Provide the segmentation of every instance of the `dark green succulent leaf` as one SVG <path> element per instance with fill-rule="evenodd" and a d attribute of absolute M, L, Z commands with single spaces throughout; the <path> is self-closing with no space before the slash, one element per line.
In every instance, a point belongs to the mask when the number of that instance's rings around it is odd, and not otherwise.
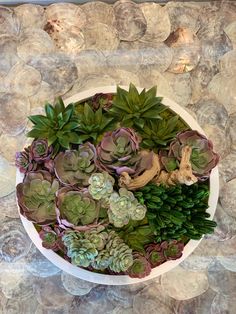
<path fill-rule="evenodd" d="M 56 101 L 55 108 L 55 113 L 58 117 L 58 114 L 62 113 L 65 109 L 65 106 L 63 101 L 61 97 L 58 97 Z"/>
<path fill-rule="evenodd" d="M 40 129 L 33 129 L 27 133 L 27 137 L 34 138 L 47 138 L 48 134 L 48 132 Z"/>
<path fill-rule="evenodd" d="M 48 142 L 49 147 L 51 145 L 55 142 L 56 142 L 57 138 L 57 136 L 55 135 L 53 135 L 49 137 L 48 138 L 47 140 Z"/>
<path fill-rule="evenodd" d="M 67 149 L 70 149 L 69 140 L 67 136 L 63 136 L 65 137 L 58 138 L 58 141 L 61 146 Z"/>
<path fill-rule="evenodd" d="M 142 116 L 143 118 L 156 119 L 162 119 L 162 118 L 159 113 L 155 110 L 149 110 L 145 112 Z"/>
<path fill-rule="evenodd" d="M 90 106 L 86 103 L 85 102 L 84 108 L 84 112 L 85 120 L 87 124 L 94 124 L 95 120 L 95 114 Z"/>
<path fill-rule="evenodd" d="M 46 105 L 45 103 L 45 112 L 48 119 L 52 121 L 55 119 L 55 114 L 53 106 L 51 104 L 47 103 Z"/>
<path fill-rule="evenodd" d="M 100 125 L 102 122 L 102 108 L 100 107 L 95 113 L 95 115 L 94 120 L 95 124 Z"/>
<path fill-rule="evenodd" d="M 68 122 L 63 128 L 63 130 L 68 130 L 68 131 L 78 128 L 78 122 Z"/>
<path fill-rule="evenodd" d="M 45 127 L 51 126 L 51 124 L 50 120 L 46 117 L 42 115 L 31 115 L 33 116 L 29 116 L 28 118 L 34 125 L 38 125 L 47 126 Z"/>

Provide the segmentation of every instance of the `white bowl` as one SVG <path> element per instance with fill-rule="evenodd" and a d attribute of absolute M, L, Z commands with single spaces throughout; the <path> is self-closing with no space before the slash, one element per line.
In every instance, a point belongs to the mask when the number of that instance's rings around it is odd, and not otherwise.
<path fill-rule="evenodd" d="M 96 273 L 74 266 L 51 250 L 42 247 L 42 242 L 37 231 L 36 230 L 33 223 L 27 220 L 24 216 L 20 215 L 21 220 L 29 236 L 33 242 L 45 257 L 60 269 L 74 276 L 94 283 L 110 285 L 121 285 L 132 284 L 152 279 L 169 271 L 175 267 L 190 255 L 202 240 L 190 240 L 185 246 L 182 257 L 176 260 L 168 261 L 161 265 L 153 269 L 149 275 L 142 279 L 132 278 L 126 275 L 109 275 Z M 163 97 L 162 103 L 173 110 L 175 112 L 194 130 L 198 130 L 201 134 L 205 134 L 201 127 L 198 124 L 191 116 L 191 115 L 180 106 L 173 101 L 165 97 Z M 211 216 L 213 218 L 217 204 L 219 189 L 219 181 L 218 168 L 216 167 L 211 171 L 210 182 L 210 186 L 209 207 L 207 211 Z M 66 106 L 70 103 L 89 98 L 90 97 L 97 93 L 116 93 L 116 86 L 106 86 L 88 90 L 77 94 L 65 100 Z M 17 184 L 22 182 L 24 175 L 17 170 L 16 183 Z M 122 88 L 128 89 L 127 85 Z M 139 92 L 143 89 L 138 88 Z"/>

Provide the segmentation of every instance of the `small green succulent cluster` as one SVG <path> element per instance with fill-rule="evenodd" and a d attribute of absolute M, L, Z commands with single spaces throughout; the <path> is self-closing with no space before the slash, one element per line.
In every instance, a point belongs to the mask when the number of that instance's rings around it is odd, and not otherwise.
<path fill-rule="evenodd" d="M 70 231 L 65 234 L 62 239 L 67 249 L 67 254 L 71 259 L 72 263 L 77 266 L 86 267 L 92 266 L 94 269 L 101 270 L 108 268 L 112 271 L 117 272 L 125 272 L 131 266 L 133 262 L 132 251 L 117 234 L 113 231 L 104 231 L 104 228 L 101 227 L 99 228 L 84 232 L 78 232 Z"/>
<path fill-rule="evenodd" d="M 197 183 L 191 186 L 183 185 L 177 185 L 170 187 L 162 186 L 158 186 L 154 184 L 149 184 L 134 193 L 141 204 L 145 204 L 148 209 L 147 215 L 149 223 L 156 236 L 156 241 L 159 242 L 164 240 L 175 239 L 180 240 L 184 236 L 188 238 L 197 240 L 201 238 L 203 234 L 212 233 L 216 224 L 214 221 L 208 220 L 210 216 L 206 211 L 208 207 L 208 203 L 209 189 L 208 184 L 202 183 Z"/>
<path fill-rule="evenodd" d="M 109 198 L 113 191 L 113 186 L 115 182 L 114 178 L 111 176 L 106 172 L 101 172 L 103 173 L 95 173 L 89 178 L 88 183 L 90 184 L 88 190 L 92 197 L 96 200 L 105 199 Z"/>

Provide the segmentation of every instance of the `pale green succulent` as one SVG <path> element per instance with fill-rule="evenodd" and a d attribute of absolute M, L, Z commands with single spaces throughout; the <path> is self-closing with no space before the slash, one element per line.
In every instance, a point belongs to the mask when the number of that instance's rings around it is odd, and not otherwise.
<path fill-rule="evenodd" d="M 98 254 L 95 244 L 93 244 L 90 240 L 86 239 L 83 238 L 83 235 L 77 232 L 70 232 L 65 234 L 62 238 L 63 241 L 67 249 L 67 256 L 71 258 L 71 261 L 74 265 L 82 267 L 88 267 L 95 259 Z"/>
<path fill-rule="evenodd" d="M 60 216 L 64 219 L 75 226 L 81 225 L 79 224 L 85 225 L 89 224 L 93 222 L 97 216 L 98 212 L 98 205 L 91 197 L 88 192 L 76 191 L 71 190 L 70 188 L 64 187 L 58 191 L 58 207 L 60 212 Z"/>
<path fill-rule="evenodd" d="M 116 192 L 112 193 L 109 199 L 109 201 L 110 207 L 108 211 L 108 215 L 110 223 L 114 224 L 114 226 L 119 228 L 122 227 L 128 223 L 130 219 L 135 220 L 142 220 L 145 216 L 146 212 L 146 208 L 145 206 L 140 204 L 136 198 L 135 198 L 133 193 L 124 188 L 120 188 L 122 189 L 119 189 L 119 194 Z"/>
<path fill-rule="evenodd" d="M 103 270 L 107 268 L 108 268 L 111 263 L 112 259 L 112 257 L 109 252 L 108 250 L 104 249 L 98 253 L 98 255 L 95 260 L 92 264 L 92 267 L 95 269 L 99 270 Z"/>
<path fill-rule="evenodd" d="M 117 234 L 113 231 L 112 230 L 109 234 L 108 242 L 105 249 L 109 251 L 111 256 L 112 256 L 110 265 L 109 266 L 110 270 L 111 270 L 118 273 L 119 272 L 123 272 L 127 270 L 133 263 L 132 249 L 129 248 Z"/>
<path fill-rule="evenodd" d="M 99 251 L 104 249 L 108 237 L 108 233 L 103 230 L 106 229 L 102 226 L 101 226 L 96 229 L 93 229 L 89 231 L 86 231 L 84 234 L 85 239 L 87 239 L 92 243 L 94 244 L 97 250 L 99 250 Z"/>
<path fill-rule="evenodd" d="M 88 181 L 90 185 L 89 186 L 88 191 L 89 189 L 89 192 L 94 199 L 97 200 L 103 199 L 109 197 L 113 191 L 113 186 L 115 182 L 114 178 L 110 176 L 107 172 L 103 172 L 101 173 L 96 173 L 92 174 Z"/>

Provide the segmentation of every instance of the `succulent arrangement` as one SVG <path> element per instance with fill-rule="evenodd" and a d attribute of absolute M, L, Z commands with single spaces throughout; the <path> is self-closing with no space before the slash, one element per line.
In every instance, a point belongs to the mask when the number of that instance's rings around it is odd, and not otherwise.
<path fill-rule="evenodd" d="M 16 154 L 16 165 L 24 175 L 24 181 L 17 186 L 17 196 L 21 214 L 34 223 L 42 241 L 42 246 L 55 252 L 73 264 L 91 271 L 108 274 L 127 275 L 133 278 L 142 278 L 149 275 L 152 269 L 170 260 L 181 258 L 186 243 L 191 239 L 199 239 L 205 234 L 213 232 L 216 223 L 209 219 L 208 209 L 209 187 L 209 177 L 212 169 L 218 164 L 219 156 L 214 151 L 211 141 L 197 131 L 190 129 L 179 116 L 162 104 L 162 98 L 156 96 L 156 87 L 140 92 L 131 83 L 128 91 L 118 87 L 115 94 L 97 94 L 90 98 L 65 107 L 61 98 L 53 105 L 45 104 L 45 115 L 29 116 L 34 128 L 27 135 L 33 138 L 32 144 Z"/>

